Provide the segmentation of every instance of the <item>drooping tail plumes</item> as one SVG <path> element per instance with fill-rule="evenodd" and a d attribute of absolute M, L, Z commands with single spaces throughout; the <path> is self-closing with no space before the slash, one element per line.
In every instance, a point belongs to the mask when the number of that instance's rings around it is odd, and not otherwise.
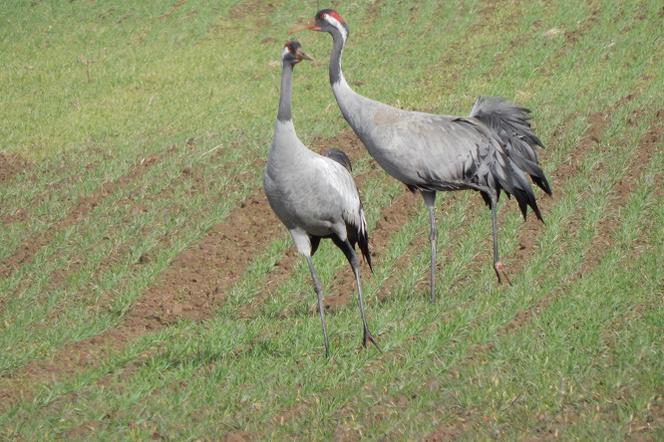
<path fill-rule="evenodd" d="M 478 119 L 495 132 L 504 145 L 508 156 L 518 168 L 529 175 L 535 184 L 548 194 L 552 194 L 547 178 L 539 165 L 538 148 L 543 148 L 543 144 L 532 130 L 530 123 L 530 110 L 516 105 L 499 97 L 479 97 L 471 110 L 470 117 Z"/>
<path fill-rule="evenodd" d="M 368 231 L 364 214 L 363 208 L 361 208 L 360 211 L 362 227 L 358 229 L 357 239 L 359 247 L 363 256 L 370 268 L 373 273 L 373 269 L 371 260 L 371 256 L 369 248 L 369 242 Z"/>

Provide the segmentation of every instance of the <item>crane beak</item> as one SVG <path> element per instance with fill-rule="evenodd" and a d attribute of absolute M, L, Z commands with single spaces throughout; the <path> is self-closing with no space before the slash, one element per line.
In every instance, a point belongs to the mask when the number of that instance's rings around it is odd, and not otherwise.
<path fill-rule="evenodd" d="M 296 56 L 298 60 L 308 60 L 314 62 L 315 60 L 302 50 L 298 48 L 296 52 Z"/>
<path fill-rule="evenodd" d="M 311 19 L 307 21 L 307 22 L 295 25 L 294 27 L 290 29 L 290 33 L 294 33 L 303 31 L 304 30 L 321 31 L 321 28 L 317 25 L 315 23 L 313 19 Z"/>

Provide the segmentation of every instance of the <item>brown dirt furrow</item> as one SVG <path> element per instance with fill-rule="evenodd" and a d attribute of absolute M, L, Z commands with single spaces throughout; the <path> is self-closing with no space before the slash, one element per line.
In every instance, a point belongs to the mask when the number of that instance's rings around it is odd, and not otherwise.
<path fill-rule="evenodd" d="M 33 199 L 22 207 L 13 209 L 10 213 L 4 213 L 0 212 L 0 222 L 7 224 L 16 222 L 21 223 L 26 222 L 33 215 L 30 209 L 40 205 L 63 189 L 67 189 L 71 186 L 81 182 L 83 179 L 79 169 L 84 169 L 89 172 L 103 165 L 106 160 L 110 160 L 109 153 L 100 148 L 93 145 L 94 146 L 86 146 L 86 151 L 94 153 L 98 157 L 90 162 L 84 164 L 80 164 L 76 169 L 78 173 L 72 173 L 72 157 L 80 154 L 80 152 L 67 152 L 62 154 L 57 161 L 52 161 L 47 164 L 40 164 L 47 167 L 49 175 L 55 179 L 42 187 L 41 191 L 34 196 Z M 41 174 L 39 168 L 35 168 L 25 177 L 28 182 L 35 182 Z M 0 184 L 2 180 L 0 177 Z"/>
<path fill-rule="evenodd" d="M 34 361 L 19 371 L 11 374 L 0 390 L 0 397 L 6 405 L 29 394 L 32 385 L 44 379 L 63 379 L 84 368 L 94 368 L 112 352 L 121 350 L 129 342 L 146 333 L 158 330 L 183 319 L 202 320 L 210 317 L 229 289 L 239 280 L 253 256 L 251 251 L 260 250 L 270 242 L 281 226 L 272 213 L 261 189 L 258 189 L 232 212 L 224 222 L 215 226 L 195 245 L 181 252 L 160 277 L 157 282 L 137 299 L 118 326 L 88 339 L 66 345 L 48 360 Z"/>
<path fill-rule="evenodd" d="M 584 266 L 571 275 L 553 292 L 541 299 L 534 305 L 517 313 L 514 318 L 496 333 L 496 337 L 504 336 L 520 329 L 530 323 L 551 305 L 555 301 L 566 295 L 572 285 L 586 274 L 591 273 L 600 263 L 610 249 L 611 241 L 620 225 L 619 213 L 642 178 L 645 169 L 655 154 L 662 140 L 663 129 L 656 122 L 639 141 L 639 146 L 630 159 L 628 168 L 629 172 L 616 183 L 609 192 L 612 196 L 605 211 L 607 215 L 600 220 L 597 230 L 584 258 Z M 466 431 L 470 431 L 479 424 L 480 417 L 469 412 L 458 418 L 458 426 L 448 425 L 441 427 L 441 436 L 453 432 L 458 435 L 462 435 Z M 485 354 L 493 348 L 492 344 L 478 345 L 470 349 L 467 356 L 462 364 L 480 363 Z M 440 440 L 437 430 L 426 440 Z M 664 111 L 658 111 L 657 115 L 664 115 Z M 639 248 L 632 251 L 638 253 Z"/>
<path fill-rule="evenodd" d="M 215 226 L 195 245 L 181 252 L 159 278 L 157 282 L 137 299 L 118 326 L 88 339 L 66 345 L 48 360 L 35 361 L 6 378 L 0 386 L 0 398 L 5 406 L 31 395 L 31 387 L 46 379 L 63 379 L 83 369 L 96 367 L 109 353 L 121 350 L 128 343 L 144 334 L 164 328 L 180 320 L 200 320 L 209 318 L 224 299 L 225 294 L 243 275 L 246 268 L 255 254 L 250 252 L 263 249 L 283 227 L 273 214 L 261 188 L 256 190 L 232 212 L 225 221 Z M 314 147 L 340 146 L 351 158 L 357 160 L 365 153 L 362 145 L 351 132 L 346 131 L 332 139 L 314 141 Z"/>
<path fill-rule="evenodd" d="M 537 201 L 545 220 L 547 214 L 560 200 L 560 191 L 556 189 L 561 189 L 567 181 L 577 174 L 587 153 L 599 144 L 608 125 L 612 110 L 607 111 L 592 113 L 588 118 L 589 125 L 582 136 L 577 148 L 572 151 L 568 159 L 552 172 L 550 179 L 553 187 L 553 193 L 551 197 L 542 193 L 543 197 Z M 536 253 L 538 239 L 544 230 L 546 226 L 531 213 L 519 229 L 518 248 L 515 253 L 509 259 L 508 272 L 512 275 L 516 275 L 522 272 L 532 256 Z M 517 210 L 515 206 L 510 210 Z M 580 211 L 577 216 L 581 216 Z M 503 217 L 507 214 L 503 213 Z"/>
<path fill-rule="evenodd" d="M 174 201 L 168 207 L 169 212 L 176 213 L 181 209 L 174 195 L 176 189 L 182 186 L 189 186 L 189 194 L 209 194 L 210 190 L 208 184 L 199 167 L 184 167 L 180 176 L 171 180 L 168 185 L 156 194 L 150 195 L 138 202 L 134 200 L 134 195 L 118 203 L 129 207 L 121 222 L 118 222 L 114 228 L 104 234 L 103 239 L 108 240 L 116 236 L 116 230 L 130 221 L 133 216 L 140 212 L 148 212 L 147 204 L 152 200 Z M 77 297 L 76 303 L 86 303 L 85 293 L 94 294 L 94 288 L 101 277 L 133 252 L 127 244 L 123 244 L 109 252 L 97 266 L 92 277 L 79 291 L 81 295 Z M 85 262 L 81 259 L 75 262 L 69 267 L 65 269 L 58 269 L 53 273 L 46 292 L 50 292 L 66 285 L 69 278 L 81 270 Z M 91 306 L 91 310 L 98 312 L 107 311 L 114 295 L 111 291 L 95 302 L 87 301 Z M 156 245 L 153 250 L 169 248 L 173 234 L 169 232 L 155 239 Z M 57 305 L 42 324 L 46 325 L 58 317 L 67 305 Z M 140 266 L 150 262 L 153 258 L 152 250 L 143 253 L 133 265 Z M 202 218 L 203 213 L 193 213 L 187 219 L 187 225 L 194 224 Z M 216 193 L 210 196 L 209 204 L 215 204 L 223 196 Z M 245 171 L 236 176 L 238 182 L 249 173 Z M 142 228 L 142 234 L 148 235 L 149 226 Z"/>
<path fill-rule="evenodd" d="M 584 266 L 575 272 L 565 284 L 561 285 L 561 289 L 542 299 L 533 307 L 518 313 L 512 322 L 508 323 L 498 335 L 505 334 L 518 327 L 522 323 L 528 321 L 531 316 L 536 316 L 547 307 L 575 281 L 596 267 L 603 258 L 606 252 L 610 247 L 613 235 L 619 224 L 618 213 L 617 209 L 625 204 L 636 187 L 645 168 L 656 151 L 657 147 L 662 135 L 661 130 L 654 125 L 642 138 L 630 161 L 627 174 L 616 183 L 609 192 L 609 202 L 605 211 L 608 215 L 601 219 L 597 228 L 597 233 L 593 239 L 587 255 L 584 260 Z M 606 163 L 601 163 L 594 173 L 601 175 L 605 173 Z M 520 247 L 518 258 L 523 258 L 526 262 L 528 253 L 523 253 L 527 248 Z M 577 224 L 572 220 L 570 227 L 574 233 Z M 538 229 L 542 229 L 538 223 Z M 663 112 L 659 110 L 658 115 Z"/>
<path fill-rule="evenodd" d="M 393 237 L 410 218 L 415 215 L 418 205 L 418 196 L 410 193 L 404 187 L 404 193 L 400 195 L 381 211 L 378 222 L 375 227 L 370 233 L 372 262 L 377 269 L 381 264 L 383 254 Z M 350 302 L 355 302 L 356 287 L 354 274 L 347 265 L 334 274 L 329 291 L 325 298 L 325 306 L 326 310 L 333 312 L 345 307 Z M 386 298 L 390 295 L 382 288 L 378 300 Z M 368 266 L 364 264 L 363 269 L 364 279 L 370 272 Z M 393 179 L 385 176 L 386 180 Z"/>
<path fill-rule="evenodd" d="M 167 12 L 158 17 L 160 20 L 164 20 L 168 18 L 184 5 L 186 2 L 186 0 L 177 0 L 170 8 Z"/>
<path fill-rule="evenodd" d="M 115 237 L 115 233 L 122 226 L 130 222 L 132 218 L 141 213 L 146 213 L 150 210 L 149 205 L 155 201 L 173 201 L 168 208 L 169 213 L 175 213 L 179 210 L 178 202 L 174 199 L 175 190 L 188 185 L 190 195 L 199 194 L 210 194 L 210 187 L 199 164 L 195 166 L 186 166 L 181 170 L 181 174 L 172 179 L 165 187 L 153 194 L 145 195 L 139 194 L 129 195 L 118 202 L 117 206 L 125 206 L 127 210 L 122 219 L 112 229 L 104 234 L 103 239 L 108 240 Z M 123 245 L 107 255 L 100 263 L 91 281 L 95 281 L 123 257 L 132 252 L 127 245 Z M 51 291 L 63 285 L 70 275 L 74 274 L 80 270 L 84 263 L 82 259 L 72 263 L 68 268 L 54 271 L 47 291 Z M 236 184 L 251 178 L 246 170 L 234 176 L 234 181 L 225 189 L 226 193 L 234 191 L 240 187 Z M 217 150 L 208 158 L 212 162 L 221 161 L 226 150 Z M 170 235 L 167 234 L 156 241 L 163 246 L 167 246 L 170 242 Z M 151 259 L 150 253 L 146 253 L 140 257 L 138 264 L 143 264 Z M 224 196 L 215 194 L 210 197 L 210 204 L 214 204 Z M 193 149 L 196 143 L 194 138 L 190 138 L 186 143 L 188 149 Z M 238 165 L 229 161 L 225 162 L 226 170 L 231 170 Z M 187 219 L 188 224 L 199 218 L 196 213 Z M 263 162 L 257 161 L 252 164 L 257 168 L 262 166 Z M 143 227 L 143 234 L 147 235 L 147 227 Z M 85 252 L 80 253 L 83 257 Z"/>
<path fill-rule="evenodd" d="M 51 242 L 58 233 L 81 220 L 105 198 L 137 179 L 166 156 L 163 154 L 158 156 L 154 155 L 142 159 L 130 169 L 128 173 L 115 180 L 104 183 L 99 189 L 89 196 L 81 198 L 67 216 L 24 242 L 11 256 L 0 260 L 0 277 L 7 277 L 19 268 L 32 260 L 39 250 Z"/>
<path fill-rule="evenodd" d="M 247 30 L 254 31 L 259 29 L 263 29 L 270 26 L 270 16 L 278 7 L 279 2 L 272 0 L 270 2 L 266 2 L 257 0 L 244 0 L 234 5 L 229 11 L 229 18 L 236 23 L 239 22 L 250 19 L 253 23 Z"/>
<path fill-rule="evenodd" d="M 0 154 L 0 185 L 10 182 L 17 175 L 33 166 L 28 161 L 17 155 L 7 154 Z M 25 210 L 16 210 L 11 213 L 5 212 L 7 211 L 0 206 L 0 223 L 5 224 L 16 222 L 25 221 Z"/>
<path fill-rule="evenodd" d="M 14 154 L 4 154 L 0 153 L 0 185 L 8 182 L 16 176 L 32 166 L 26 159 Z"/>

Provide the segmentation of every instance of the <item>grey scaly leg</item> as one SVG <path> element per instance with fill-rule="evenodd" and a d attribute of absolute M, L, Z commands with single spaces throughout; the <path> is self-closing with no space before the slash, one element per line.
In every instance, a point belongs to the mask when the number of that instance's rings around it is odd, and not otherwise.
<path fill-rule="evenodd" d="M 493 247 L 493 261 L 494 269 L 498 279 L 498 282 L 501 283 L 501 274 L 505 277 L 506 281 L 511 285 L 511 282 L 506 272 L 503 264 L 499 258 L 499 254 L 497 236 L 497 216 L 496 211 L 497 199 L 496 192 L 492 190 L 490 193 L 490 202 L 492 217 L 492 225 Z"/>
<path fill-rule="evenodd" d="M 376 346 L 380 352 L 380 348 L 369 330 L 364 310 L 363 302 L 361 281 L 360 277 L 359 260 L 348 240 L 346 240 L 346 244 L 352 255 L 351 265 L 355 276 L 358 294 L 358 303 L 363 324 L 363 345 L 366 349 L 368 341 Z"/>
<path fill-rule="evenodd" d="M 315 291 L 317 296 L 318 308 L 321 321 L 322 328 L 324 340 L 325 352 L 326 357 L 329 357 L 329 343 L 326 324 L 324 313 L 323 298 L 321 285 L 315 270 L 312 260 L 311 256 L 306 256 L 307 261 L 311 275 L 313 280 Z"/>
<path fill-rule="evenodd" d="M 430 281 L 430 303 L 435 303 L 435 283 L 436 279 L 435 275 L 437 252 L 437 225 L 435 219 L 435 202 L 436 192 L 422 192 L 422 194 L 424 201 L 429 213 L 430 229 L 430 234 L 429 236 L 431 248 L 431 258 Z"/>
<path fill-rule="evenodd" d="M 364 310 L 360 272 L 359 259 L 353 247 L 347 239 L 342 241 L 337 237 L 332 237 L 333 241 L 344 253 L 351 266 L 355 276 L 358 294 L 358 304 L 363 324 L 363 345 L 366 349 L 368 341 L 375 345 L 378 350 L 381 351 L 375 339 L 369 329 Z"/>

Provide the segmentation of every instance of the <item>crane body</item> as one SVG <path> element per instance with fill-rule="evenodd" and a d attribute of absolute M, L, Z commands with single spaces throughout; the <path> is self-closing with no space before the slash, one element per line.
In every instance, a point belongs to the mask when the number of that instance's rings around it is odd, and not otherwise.
<path fill-rule="evenodd" d="M 351 174 L 350 160 L 341 150 L 333 149 L 321 156 L 307 148 L 297 137 L 291 115 L 292 74 L 294 65 L 304 59 L 311 59 L 301 50 L 299 42 L 289 41 L 285 45 L 282 55 L 282 72 L 279 109 L 273 137 L 264 174 L 264 190 L 271 208 L 290 233 L 298 252 L 306 258 L 316 292 L 326 355 L 329 355 L 329 343 L 323 305 L 323 293 L 321 284 L 312 261 L 321 239 L 328 238 L 343 252 L 350 264 L 355 276 L 358 294 L 358 303 L 363 324 L 363 346 L 370 342 L 378 346 L 368 327 L 364 311 L 359 263 L 355 250 L 356 243 L 371 268 L 367 225 L 360 197 Z"/>
<path fill-rule="evenodd" d="M 413 192 L 419 191 L 429 212 L 431 252 L 430 298 L 433 303 L 435 295 L 435 272 L 437 229 L 434 210 L 437 191 L 475 190 L 479 191 L 492 213 L 493 255 L 494 269 L 500 283 L 502 275 L 509 281 L 498 253 L 496 207 L 501 191 L 514 196 L 525 218 L 529 206 L 541 221 L 542 216 L 528 178 L 550 195 L 551 190 L 544 172 L 539 165 L 538 150 L 543 145 L 530 126 L 530 111 L 500 98 L 479 98 L 468 117 L 442 115 L 399 109 L 358 94 L 349 85 L 344 76 L 341 65 L 342 53 L 349 34 L 348 24 L 335 10 L 325 9 L 317 13 L 313 22 L 306 27 L 311 30 L 326 32 L 332 36 L 333 46 L 330 57 L 329 76 L 332 90 L 342 115 L 363 143 L 370 154 L 387 173 L 403 183 Z"/>

